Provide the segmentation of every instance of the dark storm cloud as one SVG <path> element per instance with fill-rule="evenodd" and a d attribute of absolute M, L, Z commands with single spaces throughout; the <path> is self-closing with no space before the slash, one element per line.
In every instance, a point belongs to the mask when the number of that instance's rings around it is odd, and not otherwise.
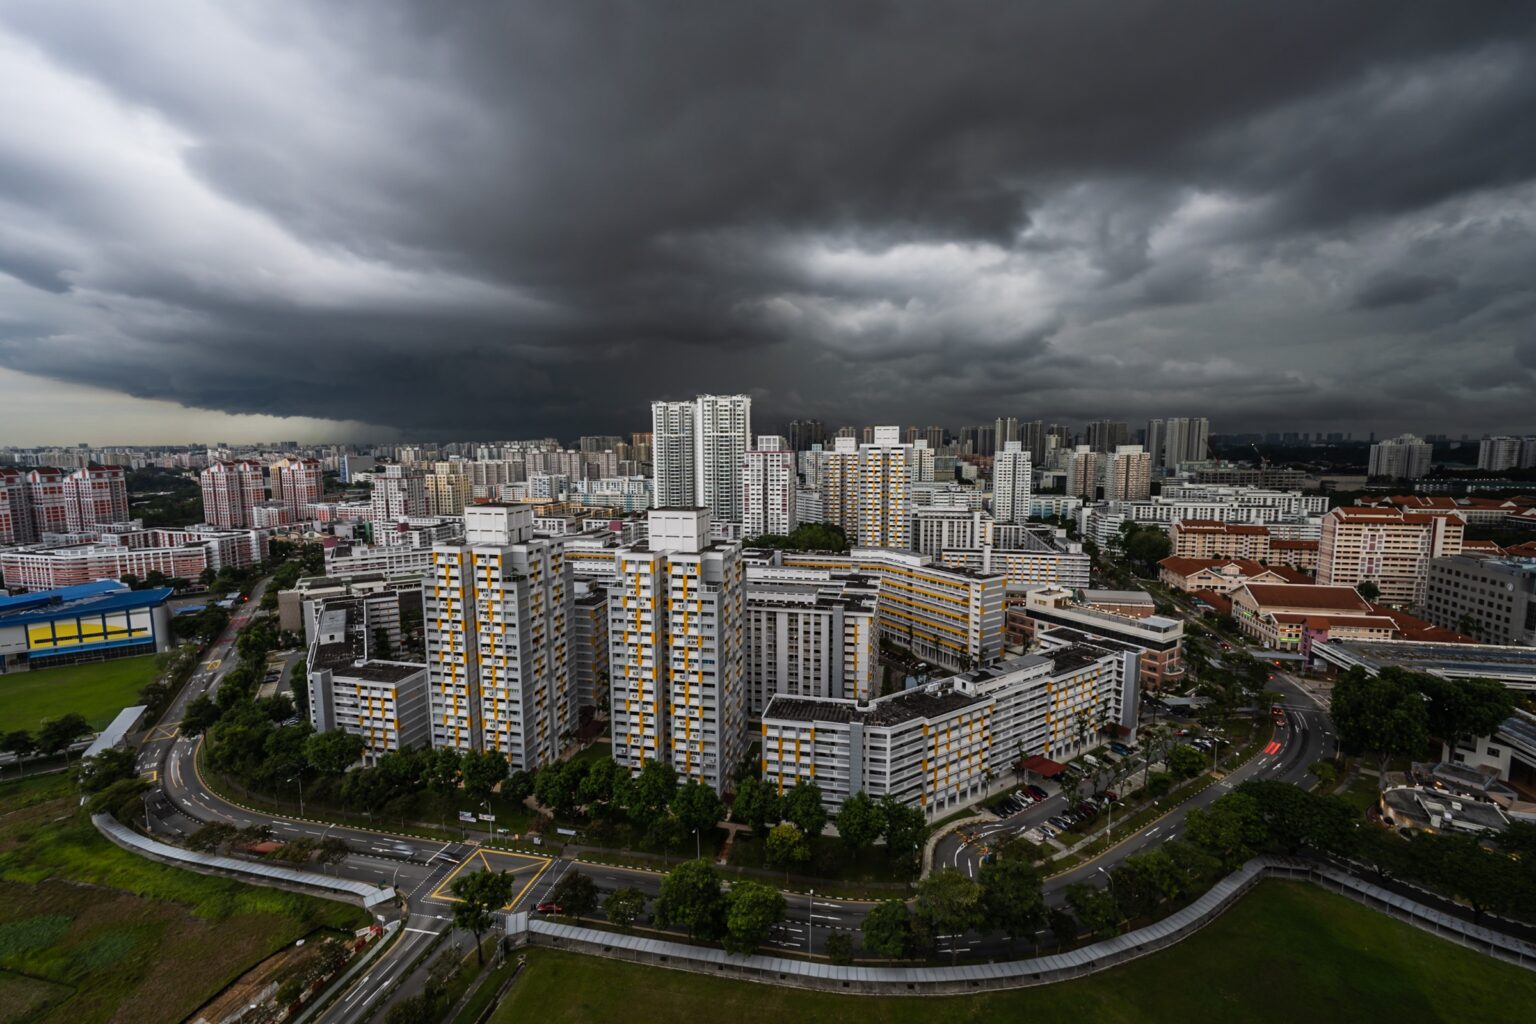
<path fill-rule="evenodd" d="M 425 434 L 500 436 L 642 427 L 647 399 L 721 389 L 753 392 L 762 424 L 790 415 L 951 423 L 1011 414 L 1069 419 L 1208 411 L 1225 429 L 1281 422 L 1514 430 L 1536 400 L 1528 364 L 1536 226 L 1536 20 L 1529 5 L 1373 3 L 999 4 L 859 3 L 221 4 L 189 2 L 125 6 L 11 2 L 0 10 L 0 276 L 0 366 L 226 411 L 363 420 Z M 1366 374 L 1386 401 L 1361 393 Z"/>

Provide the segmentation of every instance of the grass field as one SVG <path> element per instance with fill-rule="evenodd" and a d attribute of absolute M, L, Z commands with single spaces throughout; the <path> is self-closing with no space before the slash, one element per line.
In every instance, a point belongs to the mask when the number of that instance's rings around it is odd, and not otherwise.
<path fill-rule="evenodd" d="M 0 675 L 0 733 L 18 729 L 36 731 L 44 721 L 71 712 L 79 712 L 98 730 L 108 724 L 123 707 L 131 705 L 140 689 L 154 679 L 156 658 L 149 655 L 101 662 Z"/>
<path fill-rule="evenodd" d="M 66 778 L 51 776 L 0 785 L 0 1023 L 11 1019 L 76 1024 L 100 1021 L 171 1021 L 184 1019 L 236 977 L 274 951 L 321 926 L 356 928 L 368 920 L 358 907 L 182 871 L 137 857 L 102 839 L 78 807 Z"/>
<path fill-rule="evenodd" d="M 1271 881 L 1263 883 L 1217 921 L 1174 948 L 1083 980 L 1008 992 L 948 998 L 840 996 L 734 981 L 545 949 L 528 950 L 529 966 L 494 1014 L 493 1024 L 532 1020 L 545 1024 L 657 1019 L 843 1021 L 937 1024 L 962 1021 L 1085 1020 L 1098 1024 L 1187 1024 L 1206 1021 L 1268 1022 L 1389 1020 L 1396 1022 L 1457 1021 L 1526 1021 L 1536 995 L 1536 974 L 1471 952 L 1306 884 Z"/>

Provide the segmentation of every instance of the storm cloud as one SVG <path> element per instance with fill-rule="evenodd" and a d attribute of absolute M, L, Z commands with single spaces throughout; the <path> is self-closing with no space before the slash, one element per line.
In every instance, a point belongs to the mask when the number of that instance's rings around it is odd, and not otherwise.
<path fill-rule="evenodd" d="M 1062 420 L 1208 413 L 1217 429 L 1293 426 L 1470 431 L 1536 429 L 1536 11 L 1518 3 L 729 3 L 79 2 L 0 0 L 0 368 L 202 410 L 364 422 L 419 436 L 503 437 L 644 429 L 649 399 L 715 391 L 752 392 L 762 427 L 795 416 L 958 425 L 1002 414 Z"/>

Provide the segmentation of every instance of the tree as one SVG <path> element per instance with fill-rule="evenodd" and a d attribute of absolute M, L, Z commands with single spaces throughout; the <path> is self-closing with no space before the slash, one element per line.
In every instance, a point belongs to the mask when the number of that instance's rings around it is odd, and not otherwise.
<path fill-rule="evenodd" d="M 749 826 L 761 837 L 765 837 L 772 826 L 782 820 L 781 800 L 773 785 L 755 776 L 747 776 L 738 785 L 731 812 L 732 820 Z"/>
<path fill-rule="evenodd" d="M 921 810 L 905 805 L 888 795 L 881 798 L 879 805 L 881 815 L 884 821 L 884 833 L 888 856 L 893 858 L 904 857 L 914 857 L 928 835 L 928 824 Z"/>
<path fill-rule="evenodd" d="M 608 920 L 625 931 L 629 931 L 633 924 L 643 913 L 647 900 L 645 894 L 636 889 L 625 886 L 611 893 L 603 904 L 603 909 Z"/>
<path fill-rule="evenodd" d="M 1218 799 L 1207 808 L 1191 810 L 1186 818 L 1186 831 L 1189 841 L 1215 856 L 1227 870 L 1236 869 L 1253 854 L 1252 846 L 1266 838 L 1258 802 L 1247 793 L 1233 792 Z"/>
<path fill-rule="evenodd" d="M 833 932 L 827 936 L 824 945 L 824 950 L 829 962 L 835 965 L 846 965 L 851 963 L 853 959 L 853 943 L 850 935 L 845 932 Z"/>
<path fill-rule="evenodd" d="M 451 796 L 458 789 L 462 764 L 462 754 L 452 747 L 440 747 L 431 751 L 430 758 L 426 763 L 425 777 L 429 789 L 435 794 L 441 797 Z"/>
<path fill-rule="evenodd" d="M 1179 897 L 1188 891 L 1188 881 L 1183 871 L 1165 849 L 1155 848 L 1146 852 L 1128 856 L 1113 874 L 1115 881 L 1111 894 L 1117 901 L 1124 916 L 1148 913 L 1169 900 Z"/>
<path fill-rule="evenodd" d="M 1306 848 L 1325 853 L 1344 853 L 1352 840 L 1359 815 L 1348 803 L 1338 797 L 1320 796 L 1286 783 L 1250 780 L 1238 787 L 1237 792 L 1248 795 L 1256 801 L 1262 825 L 1269 841 L 1290 856 Z"/>
<path fill-rule="evenodd" d="M 1360 582 L 1356 587 L 1357 591 L 1362 598 L 1369 603 L 1374 603 L 1380 598 L 1380 589 L 1378 585 L 1370 580 Z"/>
<path fill-rule="evenodd" d="M 678 864 L 663 880 L 655 909 L 655 919 L 664 926 L 683 926 L 691 938 L 712 939 L 720 935 L 724 923 L 725 903 L 718 877 L 712 868 L 701 859 Z"/>
<path fill-rule="evenodd" d="M 76 769 L 76 780 L 85 793 L 97 793 L 118 781 L 134 777 L 137 773 L 135 752 L 125 749 L 108 749 L 82 761 Z"/>
<path fill-rule="evenodd" d="M 595 882 L 587 875 L 574 870 L 567 872 L 551 892 L 550 899 L 561 907 L 563 913 L 581 919 L 596 909 L 598 902 L 598 894 Z"/>
<path fill-rule="evenodd" d="M 38 747 L 44 754 L 55 755 L 60 752 L 66 752 L 66 760 L 68 747 L 83 736 L 91 733 L 92 729 L 86 719 L 78 713 L 69 713 L 44 723 L 38 735 Z"/>
<path fill-rule="evenodd" d="M 1200 773 L 1205 765 L 1205 758 L 1197 749 L 1187 744 L 1178 744 L 1171 748 L 1165 758 L 1165 762 L 1170 771 L 1176 778 L 1183 779 L 1191 778 Z"/>
<path fill-rule="evenodd" d="M 536 778 L 534 773 L 524 770 L 519 770 L 510 774 L 501 786 L 501 793 L 507 799 L 520 804 L 527 800 L 533 793 Z"/>
<path fill-rule="evenodd" d="M 463 753 L 461 770 L 464 791 L 475 804 L 485 803 L 497 785 L 507 778 L 509 767 L 504 756 L 492 749 L 478 752 L 471 751 Z"/>
<path fill-rule="evenodd" d="M 1425 700 L 1409 674 L 1390 666 L 1373 677 L 1356 667 L 1340 675 L 1333 692 L 1331 712 L 1341 746 L 1347 754 L 1375 753 L 1379 761 L 1379 785 L 1385 789 L 1387 764 L 1393 756 L 1409 756 L 1422 750 L 1428 741 L 1428 713 Z"/>
<path fill-rule="evenodd" d="M 787 880 L 791 865 L 807 862 L 810 857 L 809 843 L 805 835 L 793 823 L 785 822 L 773 827 L 769 832 L 765 842 L 765 857 L 770 864 L 784 868 Z"/>
<path fill-rule="evenodd" d="M 985 923 L 981 886 L 965 874 L 953 868 L 940 868 L 918 883 L 915 905 L 916 916 L 936 935 L 960 935 Z M 951 943 L 952 960 L 956 943 Z"/>
<path fill-rule="evenodd" d="M 342 862 L 350 855 L 350 848 L 344 840 L 334 836 L 327 836 L 320 841 L 317 852 L 317 860 L 323 865 L 334 865 Z"/>
<path fill-rule="evenodd" d="M 627 769 L 610 758 L 591 763 L 581 785 L 580 799 L 589 809 L 613 803 L 624 792 L 624 788 L 629 778 Z"/>
<path fill-rule="evenodd" d="M 728 951 L 742 955 L 750 954 L 765 941 L 771 930 L 783 920 L 785 912 L 785 900 L 779 892 L 769 885 L 749 880 L 741 880 L 734 883 L 727 899 L 723 945 Z"/>
<path fill-rule="evenodd" d="M 295 707 L 301 717 L 308 717 L 308 699 L 307 668 L 303 660 L 296 662 L 290 672 L 289 678 L 290 690 Z"/>
<path fill-rule="evenodd" d="M 630 790 L 630 817 L 636 821 L 648 821 L 662 816 L 669 806 L 678 786 L 677 773 L 670 763 L 657 759 L 650 759 L 645 761 Z"/>
<path fill-rule="evenodd" d="M 1125 542 L 1124 549 L 1127 560 L 1143 572 L 1150 575 L 1160 560 L 1168 557 L 1171 552 L 1171 542 L 1169 536 L 1159 528 L 1137 529 Z"/>
<path fill-rule="evenodd" d="M 714 826 L 724 814 L 723 805 L 714 790 L 696 781 L 691 781 L 677 789 L 671 801 L 671 809 L 685 830 L 701 834 Z"/>
<path fill-rule="evenodd" d="M 877 955 L 895 959 L 903 959 L 909 956 L 913 949 L 913 925 L 912 916 L 904 901 L 897 899 L 889 899 L 879 903 L 869 911 L 862 924 L 863 947 L 868 951 Z"/>
<path fill-rule="evenodd" d="M 574 762 L 551 764 L 538 773 L 534 780 L 534 795 L 540 804 L 550 809 L 559 817 L 570 817 L 578 805 L 582 776 L 581 766 Z"/>
<path fill-rule="evenodd" d="M 392 660 L 395 653 L 388 629 L 381 626 L 374 628 L 372 636 L 372 649 L 369 654 L 371 658 L 379 660 Z"/>
<path fill-rule="evenodd" d="M 1330 759 L 1321 759 L 1309 766 L 1309 773 L 1325 788 L 1331 788 L 1338 782 L 1338 764 Z"/>
<path fill-rule="evenodd" d="M 1066 902 L 1081 925 L 1094 935 L 1111 935 L 1118 927 L 1121 918 L 1118 906 L 1110 893 L 1087 883 L 1079 882 L 1068 886 L 1066 890 Z"/>
<path fill-rule="evenodd" d="M 180 733 L 190 736 L 199 736 L 219 720 L 222 712 L 216 703 L 206 694 L 200 694 L 186 704 L 179 727 Z"/>
<path fill-rule="evenodd" d="M 220 822 L 211 822 L 200 827 L 185 838 L 185 845 L 190 849 L 202 852 L 214 852 L 230 842 L 236 836 L 236 830 L 230 825 Z"/>
<path fill-rule="evenodd" d="M 1432 734 L 1454 748 L 1463 739 L 1492 735 L 1504 721 L 1513 715 L 1516 702 L 1513 692 L 1494 680 L 1484 679 L 1453 680 L 1422 673 L 1414 673 L 1409 677 L 1428 700 L 1428 728 Z"/>
<path fill-rule="evenodd" d="M 344 773 L 361 758 L 365 744 L 359 735 L 338 731 L 311 734 L 304 742 L 304 756 L 308 765 L 322 774 L 338 776 Z"/>
<path fill-rule="evenodd" d="M 452 917 L 454 926 L 470 931 L 476 938 L 477 963 L 484 964 L 481 936 L 495 923 L 495 912 L 510 903 L 517 890 L 516 878 L 508 873 L 483 870 L 459 877 L 452 885 L 452 893 L 460 901 L 453 906 Z"/>
<path fill-rule="evenodd" d="M 22 776 L 25 772 L 25 759 L 37 751 L 37 743 L 30 732 L 26 730 L 14 730 L 4 734 L 0 739 L 0 750 L 16 755 Z"/>
<path fill-rule="evenodd" d="M 828 816 L 823 803 L 822 792 L 818 784 L 811 781 L 796 782 L 784 796 L 783 807 L 785 819 L 793 823 L 808 837 L 818 836 L 824 829 Z"/>
<path fill-rule="evenodd" d="M 1045 905 L 1040 876 L 1026 861 L 1003 859 L 984 864 L 979 873 L 982 918 L 987 927 L 1008 933 L 1011 945 L 1019 936 L 1032 934 L 1044 921 Z"/>
<path fill-rule="evenodd" d="M 874 843 L 887 826 L 880 805 L 861 790 L 845 800 L 835 819 L 837 830 L 844 845 L 853 853 L 860 853 Z"/>

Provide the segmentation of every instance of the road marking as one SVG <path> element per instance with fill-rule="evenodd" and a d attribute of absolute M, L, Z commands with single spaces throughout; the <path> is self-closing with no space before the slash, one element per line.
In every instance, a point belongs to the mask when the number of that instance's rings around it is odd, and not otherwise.
<path fill-rule="evenodd" d="M 402 929 L 406 932 L 411 932 L 430 935 L 436 935 L 440 932 L 432 930 L 409 927 Z"/>

